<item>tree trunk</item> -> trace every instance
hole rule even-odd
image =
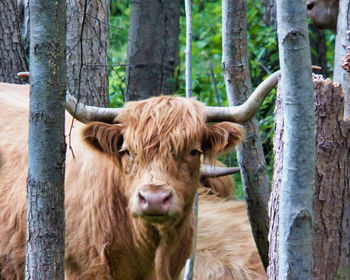
[[[270,280],[278,280],[278,267],[279,258],[278,251],[279,241],[278,237],[279,227],[279,193],[282,179],[283,157],[283,147],[284,149],[283,133],[284,123],[282,107],[282,97],[280,93],[280,84],[277,91],[276,103],[275,116],[275,127],[273,139],[274,149],[274,167],[272,188],[270,196],[269,211],[270,222],[269,235],[269,265],[267,270],[268,278]]]
[[[277,29],[277,25],[276,8],[276,0],[262,0],[262,2],[265,8],[264,18],[263,18],[265,22],[268,26],[272,26],[276,29]]]
[[[348,33],[350,29],[350,23],[349,19],[350,13],[350,0],[339,0],[339,10],[337,28],[337,33],[335,47],[335,52],[334,71],[333,76],[334,82],[341,83],[344,94],[345,101],[344,112],[344,116],[346,117],[350,115],[350,82],[349,73],[341,67],[342,63],[347,51],[346,47],[350,47],[350,37]]]
[[[186,97],[188,98],[192,97],[192,70],[191,72],[192,66],[192,20],[191,5],[191,1],[189,0],[185,0],[185,4],[186,24],[186,40],[185,61],[185,71],[186,93]]]
[[[323,280],[344,279],[350,279],[350,265],[348,257],[350,253],[350,194],[349,190],[350,174],[350,144],[349,123],[343,121],[343,99],[341,89],[338,84],[333,84],[329,79],[324,80],[319,76],[314,76],[315,109],[317,130],[316,135],[317,159],[314,194],[313,198],[313,210],[314,218],[313,229],[314,233],[313,242],[313,254],[314,262],[312,279]],[[276,105],[274,146],[275,160],[273,187],[270,204],[271,225],[269,234],[270,242],[270,262],[268,273],[270,280],[278,279],[278,230],[279,194],[281,183],[281,172],[283,165],[283,138],[284,132],[283,115],[281,103],[281,95],[279,91]]]
[[[318,28],[313,24],[309,24],[309,28],[311,31],[310,37],[311,57],[312,65],[320,66],[322,69],[318,70],[314,70],[314,73],[318,74],[322,74],[325,77],[329,77],[331,73],[329,73],[327,68],[326,51],[327,53],[326,45],[326,41],[325,34],[324,30]]]
[[[245,124],[246,132],[246,139],[244,143],[237,146],[237,154],[240,167],[249,216],[256,244],[261,258],[266,269],[268,262],[268,225],[269,221],[268,216],[268,205],[270,186],[257,122],[255,118]],[[251,82],[247,57],[246,22],[246,14],[245,1],[239,0],[223,0],[223,22],[222,26],[223,38],[223,50],[222,65],[229,105],[232,106],[243,103],[251,93]]]
[[[312,252],[312,203],[313,189],[315,182],[315,127],[312,77],[311,72],[311,62],[306,15],[306,6],[304,0],[278,0],[277,5],[277,19],[281,75],[282,102],[285,128],[282,179],[280,190],[279,227],[279,244],[278,248],[279,258],[279,279],[311,279],[313,257]]]
[[[8,0],[4,1],[0,1],[0,71],[0,82],[13,83],[24,83],[24,81],[17,77],[17,73],[23,71],[28,71],[28,66],[26,60],[25,51],[21,43],[21,33],[20,29],[21,25],[20,18],[20,11],[17,6],[17,0]]]
[[[67,87],[68,91],[78,98],[84,104],[104,107],[108,107],[108,85],[107,56],[108,40],[109,18],[109,0],[99,0],[67,0]]]
[[[65,150],[64,117],[64,110],[66,86],[66,39],[65,0],[50,1],[42,0],[30,0],[31,26],[30,68],[31,76],[31,91],[29,125],[29,135],[27,197],[27,237],[26,258],[25,279],[31,280],[40,279],[64,279],[64,172]]]
[[[313,273],[314,279],[324,280],[339,279],[350,279],[350,193],[349,189],[350,185],[350,124],[343,121],[343,114],[344,102],[341,90],[338,85],[333,85],[329,79],[325,80],[319,79],[315,84],[316,95],[317,133],[317,160],[316,179],[313,210],[314,212],[314,237],[313,241],[314,263]]]
[[[131,1],[131,13],[128,44],[128,55],[127,59],[128,65],[126,79],[126,101],[144,99],[153,96],[163,94],[172,94],[175,89],[175,83],[173,78],[175,69],[178,64],[179,27],[180,5],[181,1],[177,0],[168,1],[162,0],[151,0],[147,1]]]

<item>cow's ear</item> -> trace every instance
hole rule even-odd
[[[82,131],[82,137],[85,143],[86,143],[92,148],[101,152],[107,153],[111,155],[117,155],[121,147],[123,142],[122,129],[119,124],[108,124],[100,122],[92,122],[87,125]]]
[[[205,155],[209,156],[221,154],[229,151],[233,149],[237,143],[243,140],[244,135],[244,131],[243,126],[235,123],[225,122],[220,123],[214,124],[208,127],[208,132],[203,142],[203,150]]]

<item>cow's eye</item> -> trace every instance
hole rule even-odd
[[[190,155],[193,156],[195,156],[202,153],[203,152],[199,149],[194,149],[190,151]]]
[[[123,156],[126,155],[130,156],[130,151],[127,149],[122,149],[118,152]]]

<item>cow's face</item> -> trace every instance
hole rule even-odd
[[[308,16],[310,17],[315,25],[320,28],[326,29],[330,29],[334,31],[336,31],[337,20],[338,14],[339,0],[308,0],[307,3]]]
[[[171,223],[179,220],[190,212],[195,193],[199,185],[201,155],[209,157],[232,149],[236,143],[240,141],[243,135],[243,131],[240,125],[224,122],[208,126],[205,121],[204,106],[195,100],[176,97],[154,97],[145,101],[133,102],[128,103],[116,120],[115,124],[111,125],[102,123],[91,123],[84,129],[83,136],[86,142],[96,149],[111,156],[123,175],[123,191],[128,199],[129,210],[133,216],[138,216],[152,223]]]

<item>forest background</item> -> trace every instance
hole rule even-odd
[[[222,9],[220,0],[200,0],[192,1],[192,85],[193,96],[204,103],[211,106],[228,106],[227,98],[221,63],[222,47],[221,19]],[[247,35],[249,68],[252,82],[253,90],[258,86],[260,82],[279,68],[278,46],[276,28],[264,22],[265,10],[262,0],[247,0]],[[125,82],[130,8],[130,0],[111,0],[108,61],[109,65],[109,97],[110,107],[119,107],[123,105],[126,88]],[[274,115],[276,88],[265,100],[263,105],[257,115],[268,172],[271,181],[273,169],[273,149]],[[184,4],[182,2],[180,21],[180,42],[179,53],[180,61],[175,73],[173,84],[176,95],[185,96],[185,55],[186,29]],[[325,41],[326,65],[324,71],[330,78],[333,70],[335,35],[332,31],[321,31]],[[234,177],[236,184],[236,198],[244,199],[240,175],[236,173]],[[238,166],[234,153],[220,158],[227,166]],[[319,54],[318,44],[311,44],[311,52],[315,55]],[[309,32],[311,43],[316,36],[310,27]]]

